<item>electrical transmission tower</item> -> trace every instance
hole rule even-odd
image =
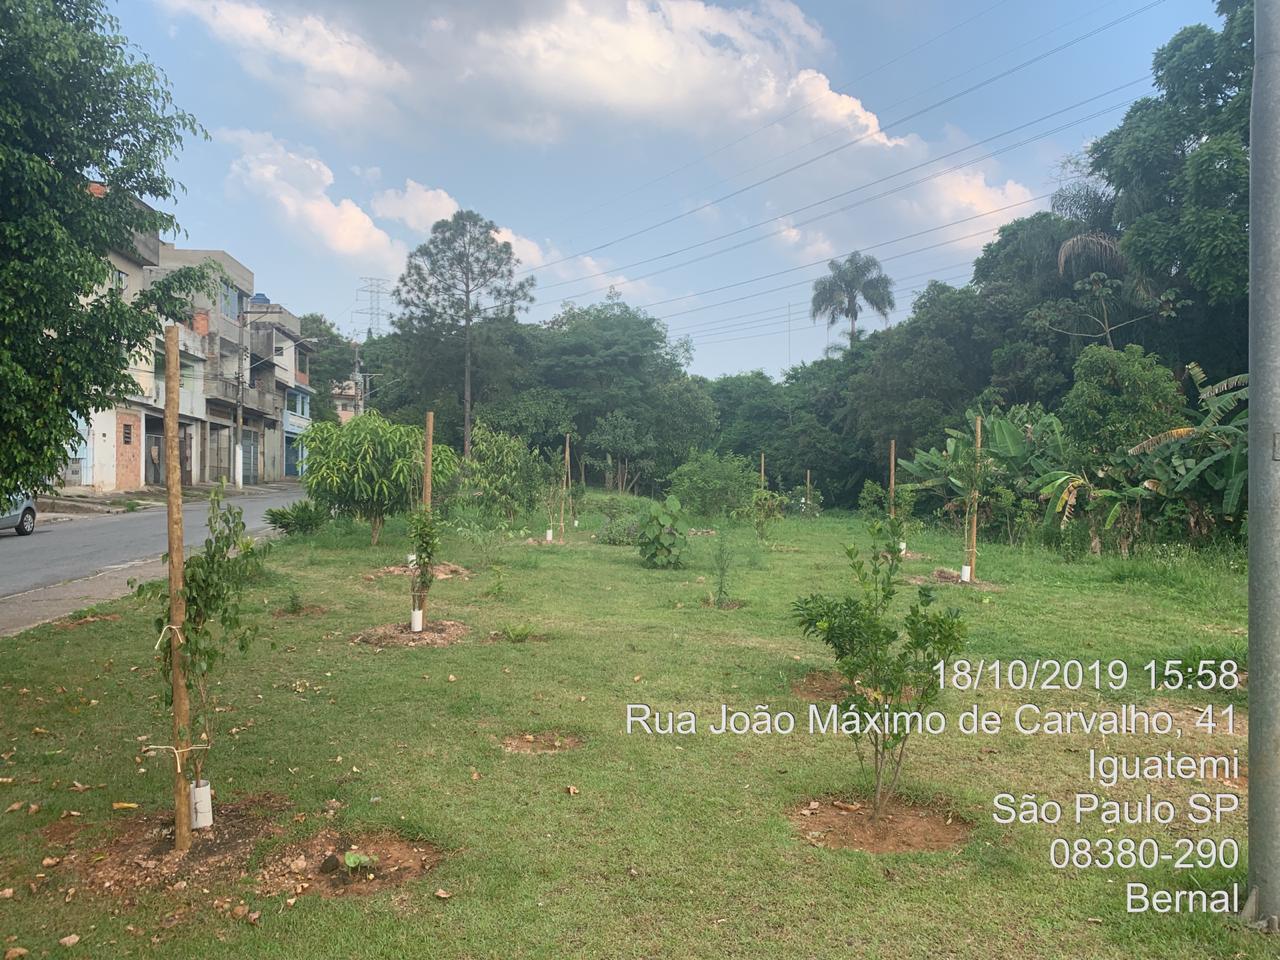
[[[384,278],[372,277],[360,277],[361,285],[357,291],[357,308],[351,311],[353,316],[363,316],[368,318],[366,328],[373,337],[382,336],[384,322],[389,316],[389,308],[384,306],[384,298],[390,294],[390,281]]]

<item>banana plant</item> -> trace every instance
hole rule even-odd
[[[1193,533],[1207,533],[1210,526],[1237,526],[1247,509],[1248,453],[1248,374],[1240,374],[1210,385],[1201,367],[1193,363],[1187,365],[1187,373],[1197,389],[1200,421],[1197,425],[1177,428],[1151,437],[1130,449],[1127,453],[1138,458],[1143,484],[1164,498],[1181,500],[1186,505]]]

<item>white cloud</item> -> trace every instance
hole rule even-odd
[[[216,131],[216,139],[237,148],[241,153],[230,165],[229,182],[268,201],[301,234],[313,238],[333,253],[389,276],[398,276],[403,268],[407,249],[403,243],[390,237],[357,203],[349,198],[333,199],[328,193],[335,179],[331,170],[322,160],[310,154],[292,149],[269,133],[239,129]]]
[[[275,12],[252,0],[156,0],[168,13],[195,16],[217,38],[230,46],[248,72],[259,79],[277,84],[301,108],[317,118],[327,118],[336,122],[349,122],[371,112],[377,114],[387,109],[387,97],[409,85],[410,73],[402,64],[358,35],[316,15]]]
[[[435,222],[447,218],[461,208],[458,202],[444,190],[429,188],[411,179],[406,179],[404,190],[387,189],[374,195],[371,202],[371,208],[378,217],[399,220],[415,231],[427,234]]]

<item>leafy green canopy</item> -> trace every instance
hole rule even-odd
[[[181,271],[129,302],[112,285],[108,251],[132,251],[135,235],[174,230],[174,218],[136,201],[172,201],[179,187],[164,169],[187,135],[200,132],[194,117],[174,107],[165,77],[118,33],[118,24],[99,0],[14,0],[0,6],[0,240],[0,500],[16,492],[48,489],[78,434],[77,418],[85,418],[138,390],[129,368],[139,352],[151,347],[161,318],[181,315],[181,294],[202,285],[199,271]]]
[[[299,438],[307,450],[307,468],[302,479],[310,499],[340,515],[354,516],[371,524],[373,545],[377,543],[385,518],[408,511],[421,498],[424,457],[424,436],[418,428],[390,423],[374,411],[353,418],[345,424],[321,422],[311,424]],[[445,445],[433,446],[432,488],[444,486],[457,474],[458,456]]]

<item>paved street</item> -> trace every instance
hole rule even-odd
[[[166,510],[153,508],[132,513],[91,515],[64,522],[38,525],[32,536],[21,538],[9,532],[0,533],[0,599],[71,580],[77,580],[158,557],[167,550]],[[264,510],[286,504],[302,497],[301,487],[293,486],[276,492],[228,498],[244,509],[246,525],[251,532],[264,527]],[[208,510],[207,500],[191,501],[184,509],[184,527],[187,545],[202,542]],[[86,603],[96,599],[86,593]]]

